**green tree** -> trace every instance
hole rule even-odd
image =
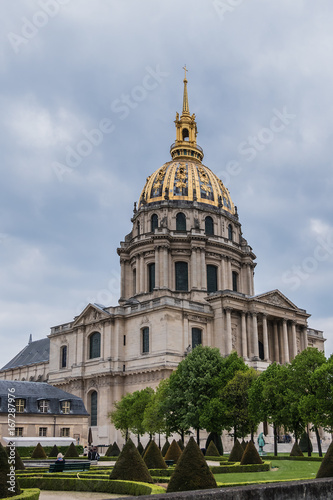
[[[288,409],[286,403],[286,382],[288,368],[284,365],[280,365],[274,362],[256,379],[249,390],[249,403],[250,411],[256,421],[266,421],[273,424],[274,434],[274,455],[277,455],[277,431],[279,426],[284,426],[287,420]]]
[[[160,383],[156,390],[152,395],[151,398],[144,411],[143,427],[147,433],[151,435],[164,433],[168,436],[164,407],[164,403],[166,395],[167,387],[168,383],[168,379],[163,379]]]
[[[257,428],[260,422],[260,420],[257,415],[250,412],[249,403],[249,390],[258,377],[258,373],[252,368],[242,371],[238,371],[234,376],[222,389],[220,393],[220,397],[222,402],[222,417],[223,425],[229,432],[233,427],[234,442],[238,438],[243,438],[249,434],[253,435]]]
[[[154,390],[150,387],[146,387],[145,389],[139,390],[132,393],[131,404],[129,411],[129,428],[132,433],[136,434],[138,439],[138,443],[140,442],[140,438],[146,431],[144,425],[144,417],[145,411],[152,399],[154,394]]]
[[[309,347],[297,355],[290,364],[290,370],[291,376],[289,380],[289,389],[293,393],[294,399],[298,401],[298,409],[302,418],[305,423],[311,423],[312,427],[315,431],[318,445],[319,456],[322,456],[322,452],[318,428],[323,422],[323,417],[318,411],[318,407],[316,403],[316,398],[318,387],[318,379],[315,381],[314,374],[318,369],[327,363],[324,353],[315,348]],[[319,372],[319,377],[324,372]]]
[[[131,425],[131,414],[133,395],[130,393],[124,396],[123,396],[121,400],[114,403],[115,408],[112,412],[108,413],[112,423],[116,429],[120,430],[127,443],[129,434],[129,430]]]

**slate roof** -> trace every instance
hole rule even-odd
[[[17,368],[21,366],[25,366],[43,362],[49,362],[50,341],[49,337],[43,339],[31,342],[22,350],[10,361],[6,365],[1,368],[1,371],[11,369]]]
[[[24,414],[31,413],[37,414],[40,413],[38,409],[38,401],[43,400],[47,400],[49,403],[49,410],[47,414],[62,415],[60,401],[70,401],[70,415],[88,415],[83,402],[81,398],[60,389],[49,384],[41,382],[15,381],[5,380],[0,380],[0,413],[8,413],[8,394],[14,394],[16,398],[21,398],[26,400],[26,404]],[[14,387],[15,392],[11,392]]]

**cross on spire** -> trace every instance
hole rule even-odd
[[[186,67],[186,63],[183,68],[185,72],[185,81],[186,79],[186,72],[188,72],[188,69]]]

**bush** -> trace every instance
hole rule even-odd
[[[20,494],[21,490],[15,474],[15,466],[9,463],[8,456],[4,447],[0,444],[0,497],[1,499],[14,496]],[[13,476],[9,476],[11,472],[14,472]],[[11,483],[7,483],[8,480]]]
[[[178,444],[174,439],[168,449],[166,454],[164,458],[166,460],[173,460],[175,464],[177,463],[182,453],[182,452]]]
[[[224,451],[223,448],[221,436],[218,433],[212,432],[208,435],[208,437],[206,441],[206,449],[208,449],[210,442],[213,441],[216,447],[219,452],[220,456],[223,456]]]
[[[64,456],[64,458],[78,458],[79,456],[75,447],[74,443],[72,442],[68,448]]]
[[[54,445],[49,453],[47,453],[48,457],[58,457],[56,456],[60,453],[57,446],[55,445]]]
[[[147,467],[141,456],[133,443],[131,439],[128,439],[121,453],[118,458],[116,463],[110,475],[110,479],[120,479],[134,481],[140,481],[149,483],[153,482]]]
[[[241,443],[241,445],[244,451],[245,451],[247,444],[248,443],[244,441],[244,438]]]
[[[332,441],[323,459],[320,467],[316,476],[316,478],[333,477],[333,441]]]
[[[214,443],[213,439],[212,441],[210,441],[209,445],[206,451],[206,455],[210,457],[219,457],[220,455],[218,450]]]
[[[170,442],[169,444],[168,438],[162,448],[162,451],[161,452],[163,457],[165,457],[166,454],[169,447],[170,447]]]
[[[295,442],[292,449],[290,453],[290,456],[304,456],[300,448],[300,447],[297,442]]]
[[[105,456],[113,457],[115,456],[119,456],[120,454],[120,450],[116,442],[115,442],[111,445],[110,445],[105,454]]]
[[[165,469],[168,467],[167,466],[163,458],[160,450],[156,444],[155,441],[151,441],[151,442],[148,448],[143,457],[143,459],[149,470],[150,469]]]
[[[301,436],[301,438],[299,444],[300,448],[303,453],[306,452],[310,451],[311,452],[313,451],[313,447],[310,439],[308,433],[304,432]]]
[[[141,442],[139,442],[137,448],[137,449],[141,456],[144,456],[142,455],[146,452],[145,451]]]
[[[233,447],[228,459],[229,462],[240,462],[242,458],[244,451],[238,439],[236,439],[236,440]]]
[[[35,448],[35,446],[17,446],[17,450],[20,456],[26,458],[30,458]],[[50,453],[53,447],[54,446],[45,446],[43,448],[47,456],[50,456]],[[68,448],[68,446],[58,446],[58,450],[63,454],[65,454]],[[79,455],[83,455],[83,446],[81,445],[77,445],[75,446]]]
[[[218,466],[211,466],[210,468],[213,474],[230,473],[243,473],[258,472],[269,471],[271,468],[271,462],[266,461],[262,464],[256,464],[240,465],[239,463],[222,465]]]
[[[41,489],[34,488],[32,489],[25,489],[20,491],[22,492],[18,495],[13,496],[15,497],[11,497],[11,500],[39,500],[40,490]]]
[[[167,489],[167,493],[174,492],[194,490],[216,488],[217,486],[215,479],[207,464],[203,455],[193,437],[191,437],[179,460],[174,472],[170,479]]]
[[[47,457],[47,456],[43,448],[40,443],[38,443],[33,452],[31,456],[31,458],[36,459],[46,459]]]
[[[17,451],[17,450],[14,444],[6,447],[6,451],[9,458],[10,464],[14,465],[16,471],[25,469],[25,467],[21,458]]]
[[[243,455],[240,463],[241,465],[254,464],[263,464],[263,462],[259,455],[259,454],[253,442],[253,441],[250,440],[247,445]]]

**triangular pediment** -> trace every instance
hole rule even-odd
[[[283,294],[278,290],[272,290],[274,291],[267,292],[263,294],[258,295],[254,297],[255,300],[259,300],[260,302],[264,302],[273,305],[281,307],[286,307],[290,309],[298,310],[299,308],[292,302]]]
[[[93,304],[89,303],[85,308],[80,315],[75,318],[73,326],[76,326],[82,324],[88,324],[97,322],[101,320],[110,316],[110,313],[105,310],[101,305],[97,304]]]

